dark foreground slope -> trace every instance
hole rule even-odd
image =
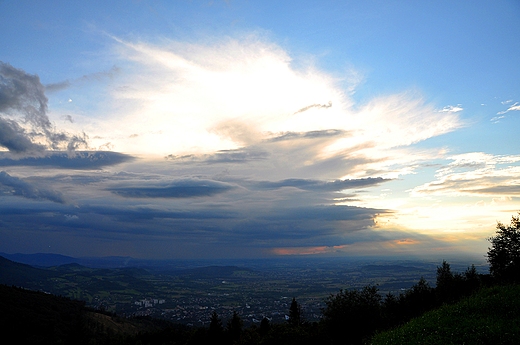
[[[471,296],[464,299],[453,305],[445,305],[427,313],[422,316],[412,320],[399,328],[376,335],[369,344],[375,345],[392,344],[409,345],[429,344],[520,344],[520,285],[508,285],[485,288]]]
[[[3,336],[14,340],[15,344],[120,344],[133,343],[136,333],[156,331],[170,325],[157,325],[163,321],[158,320],[153,322],[146,320],[129,320],[93,311],[85,307],[83,302],[35,291],[4,285],[0,285],[0,327],[3,331]]]

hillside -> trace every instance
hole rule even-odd
[[[132,340],[135,334],[160,330],[173,325],[160,320],[132,319],[126,319],[111,315],[98,312],[85,308],[84,302],[74,300],[40,292],[4,285],[0,285],[0,324],[5,331],[16,336],[16,344],[99,344],[127,343]]]
[[[37,289],[40,282],[44,282],[56,276],[54,272],[44,269],[36,268],[29,265],[15,262],[12,261],[0,256],[0,284],[23,286],[28,288]]]
[[[520,285],[510,285],[508,286],[497,286],[485,288],[453,305],[445,305],[411,321],[396,329],[378,334],[371,340],[370,345],[386,345],[397,344],[401,345],[438,344],[520,344]]]

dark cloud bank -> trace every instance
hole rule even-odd
[[[126,162],[134,159],[132,156],[120,153],[108,151],[86,151],[64,152],[49,151],[42,156],[17,158],[9,154],[5,154],[0,153],[0,166],[6,167],[11,166],[51,167],[55,168],[72,169],[97,169]]]
[[[121,187],[111,188],[108,190],[120,196],[132,198],[186,198],[195,197],[210,196],[228,191],[229,190],[235,188],[228,184],[220,182],[208,180],[197,180],[187,179],[168,183],[162,186]]]
[[[86,134],[74,135],[55,129],[47,116],[47,106],[48,100],[45,94],[45,88],[41,83],[38,76],[29,74],[6,63],[0,61],[0,146],[16,154],[30,154],[41,153],[47,149],[56,150],[66,146],[67,151],[72,151],[80,147],[88,147]],[[35,143],[33,139],[38,139],[41,143]]]
[[[60,192],[41,187],[37,187],[19,178],[10,175],[4,171],[0,171],[0,190],[4,190],[4,193],[8,193],[13,195],[20,196],[27,198],[40,200],[44,199],[59,203],[65,203],[65,200]]]

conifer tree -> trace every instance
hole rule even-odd
[[[289,317],[288,321],[290,325],[295,326],[301,325],[302,321],[301,311],[301,307],[294,297],[293,297],[289,311]]]
[[[240,317],[235,310],[232,317],[229,321],[227,325],[227,331],[232,340],[235,341],[239,339],[242,332],[243,324],[243,322]]]
[[[222,334],[223,330],[222,321],[218,316],[218,315],[215,310],[213,312],[210,319],[209,331],[210,335],[218,335]]]

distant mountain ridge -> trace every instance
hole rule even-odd
[[[87,258],[77,258],[59,254],[47,253],[40,253],[28,254],[16,253],[14,254],[0,253],[1,256],[12,261],[29,265],[36,267],[50,267],[71,264],[77,264],[88,267],[105,268],[116,268],[132,266],[141,266],[145,261],[136,259],[131,257],[120,257],[116,256]]]
[[[59,254],[46,253],[24,254],[20,253],[10,254],[4,253],[0,253],[0,257],[1,256],[12,261],[33,266],[46,267],[58,266],[62,265],[75,263],[80,264],[79,259]]]
[[[0,284],[12,285],[38,289],[44,287],[50,290],[49,279],[57,277],[63,274],[76,273],[86,276],[100,275],[108,277],[111,276],[117,276],[120,281],[122,276],[135,278],[145,275],[151,274],[147,269],[135,266],[104,268],[106,267],[89,267],[76,262],[76,258],[53,254],[19,254],[17,255],[7,255],[28,263],[18,262],[0,255]],[[252,269],[234,266],[221,266],[213,265],[193,268],[188,268],[172,270],[168,271],[167,274],[177,276],[205,278],[208,279],[228,279],[236,277],[236,275],[253,274],[255,275],[259,273]],[[33,265],[29,263],[38,263]]]

